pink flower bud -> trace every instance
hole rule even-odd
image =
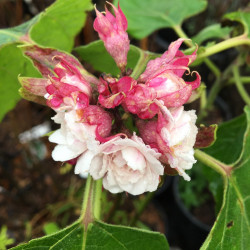
[[[109,3],[112,7],[114,11],[115,15],[114,17],[105,7],[105,12],[106,12],[105,16],[96,9],[96,14],[97,16],[94,22],[94,29],[98,32],[100,39],[104,41],[104,46],[115,61],[118,67],[124,72],[127,62],[127,54],[129,50],[129,43],[128,34],[126,33],[127,25],[127,21],[125,16],[118,5],[118,9],[110,3]]]
[[[48,80],[48,85],[46,86],[46,90],[48,94],[47,96],[47,102],[48,106],[50,106],[55,109],[59,108],[63,105],[64,106],[68,106],[73,107],[77,109],[84,108],[88,106],[90,95],[91,97],[91,89],[90,85],[83,77],[77,68],[63,60],[55,66],[54,71],[57,76],[50,77],[50,80]]]
[[[157,114],[159,110],[158,106],[154,103],[154,100],[156,96],[152,89],[143,84],[138,84],[132,89],[126,97],[123,102],[123,105],[124,109],[134,114],[137,114],[139,118],[144,119],[149,119],[153,117]]]
[[[185,55],[180,51],[178,50],[184,39],[178,39],[178,40],[170,44],[169,49],[161,57],[154,60],[149,61],[149,62],[144,73],[139,77],[138,81],[143,82],[154,91],[158,100],[162,100],[165,106],[170,107],[179,107],[186,103],[190,97],[193,89],[197,88],[200,84],[201,80],[200,75],[196,72],[191,72],[196,74],[196,79],[192,82],[186,82],[181,78],[185,71],[189,71],[188,65],[194,61],[196,57],[196,51],[194,51],[192,55]]]
[[[112,119],[109,113],[104,110],[100,107],[95,105],[89,105],[88,107],[80,111],[79,111],[82,118],[81,117],[81,122],[86,123],[87,123],[90,125],[97,125],[96,133],[96,137],[99,141],[103,141],[103,138],[109,136],[110,132],[111,132],[112,120]]]
[[[121,78],[118,82],[113,78],[109,79],[108,78],[107,81],[100,79],[100,83],[98,87],[98,90],[100,94],[98,100],[101,105],[106,108],[113,108],[121,104],[124,99],[137,83],[133,78],[126,76]]]

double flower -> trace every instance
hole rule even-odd
[[[134,79],[126,74],[127,56],[129,48],[129,43],[126,18],[118,5],[118,9],[111,4],[114,11],[115,17],[106,9],[105,15],[96,10],[97,17],[94,22],[94,27],[103,41],[106,49],[114,59],[121,72],[121,77],[104,76],[97,79],[89,74],[76,59],[72,56],[51,50],[50,57],[40,48],[36,48],[31,51],[27,50],[26,54],[36,61],[38,68],[45,77],[41,79],[31,78],[20,78],[23,87],[32,94],[44,97],[48,106],[57,112],[53,120],[62,126],[49,137],[50,141],[58,144],[52,153],[53,159],[57,161],[75,161],[75,173],[83,175],[89,174],[95,179],[103,178],[103,187],[113,193],[124,191],[136,195],[149,191],[155,191],[164,172],[164,168],[171,167],[187,180],[191,179],[184,170],[190,169],[195,162],[193,147],[196,139],[197,129],[195,125],[196,116],[194,111],[184,111],[183,105],[188,101],[192,93],[200,84],[200,76],[196,71],[196,80],[192,82],[185,82],[182,77],[185,72],[190,72],[188,66],[195,60],[196,51],[191,55],[184,55],[179,49],[184,40],[179,39],[171,44],[168,50],[159,58],[149,61],[145,70],[138,79]],[[136,131],[131,131],[126,124],[126,117],[131,118]],[[46,58],[54,68],[49,70],[41,63]]]

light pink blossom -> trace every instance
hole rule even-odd
[[[170,44],[169,49],[159,58],[153,59],[155,60],[150,60],[145,71],[141,75],[138,80],[138,82],[143,82],[147,86],[155,93],[157,99],[163,101],[165,106],[170,107],[177,107],[181,106],[188,101],[192,93],[192,90],[197,88],[200,84],[201,80],[200,76],[196,71],[191,73],[196,75],[196,79],[192,82],[183,81],[182,77],[185,71],[189,72],[188,66],[195,60],[196,56],[196,50],[190,55],[184,55],[179,49],[180,46],[185,39],[178,39],[178,40]]]
[[[175,109],[171,112],[174,122],[166,123],[164,119],[159,118],[158,127],[159,132],[157,138],[158,146],[164,149],[164,154],[167,158],[171,168],[175,168],[178,172],[184,179],[189,181],[190,177],[184,171],[191,168],[196,161],[194,158],[194,151],[193,147],[195,143],[196,137],[198,130],[195,124],[197,117],[194,110],[188,111],[184,111],[183,106]]]
[[[163,167],[158,159],[161,154],[148,146],[145,145],[141,138],[138,137],[134,134],[130,139],[117,137],[105,143],[101,144],[96,152],[89,150],[84,153],[78,160],[75,169],[75,174],[82,174],[89,172],[92,177],[97,180],[98,179],[103,178],[103,187],[113,193],[118,193],[124,191],[134,195],[138,195],[148,191],[155,191],[158,187],[160,175],[163,175]]]
[[[176,169],[180,175],[184,177],[185,180],[190,180],[190,177],[184,171],[191,168],[196,161],[194,158],[194,151],[193,147],[195,143],[196,137],[198,130],[195,124],[196,119],[195,110],[188,111],[184,111],[183,106],[174,109],[170,109],[171,115],[170,119],[167,120],[166,117],[163,117],[162,113],[159,113],[158,122],[157,120],[146,122],[141,120],[137,122],[140,134],[146,144],[150,145],[153,148],[157,148],[162,155],[160,159],[163,163],[171,165],[169,167]]]
[[[105,6],[105,16],[96,9],[96,14],[97,16],[94,22],[94,28],[98,33],[101,40],[103,40],[105,47],[109,53],[113,58],[120,69],[124,72],[127,62],[127,54],[129,50],[129,43],[128,34],[126,33],[127,27],[127,20],[118,4],[118,9],[110,3],[109,3],[112,7],[114,11],[115,15],[114,17]]]
[[[67,112],[58,112],[52,119],[57,123],[61,125],[61,128],[57,130],[51,135],[49,137],[49,141],[58,144],[54,149],[52,153],[52,158],[56,161],[66,161],[74,159],[80,155],[88,149],[92,149],[98,147],[99,143],[96,139],[96,125],[90,125],[86,123],[81,123],[80,118],[75,110]]]

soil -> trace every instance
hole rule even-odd
[[[47,108],[22,100],[18,104],[14,110],[8,113],[4,119],[0,124],[0,194],[0,225],[7,225],[9,235],[15,239],[15,244],[19,243],[26,239],[43,235],[42,227],[45,222],[54,219],[58,216],[52,213],[50,207],[63,201],[67,201],[68,195],[68,190],[71,184],[74,183],[74,187],[78,187],[84,184],[82,180],[70,172],[65,174],[60,173],[61,163],[54,162],[51,158],[51,152],[54,145],[48,142],[47,137],[43,137],[38,140],[33,140],[25,144],[21,144],[18,137],[19,134],[47,120],[49,122],[53,112]],[[34,151],[34,143],[47,150],[43,155],[43,159],[39,159],[39,147],[37,151]],[[73,221],[76,216],[73,210],[73,215],[67,222]]]

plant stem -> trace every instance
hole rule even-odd
[[[89,175],[86,183],[83,201],[82,209],[82,213],[80,219],[84,225],[85,227],[85,232],[87,229],[88,225],[96,219],[100,219],[100,212],[101,200],[102,184],[102,180],[98,180],[96,181]]]
[[[146,196],[142,202],[141,201],[140,206],[138,210],[131,220],[130,222],[130,226],[134,226],[140,217],[146,207],[152,199],[154,196],[155,192],[148,192]]]
[[[187,46],[191,48],[192,46],[193,48],[193,45],[191,41],[184,31],[183,30],[180,25],[175,25],[173,28],[177,35],[181,38],[189,39],[184,41],[184,42]]]
[[[131,75],[132,78],[137,79],[140,75],[146,66],[147,63],[150,57],[149,54],[143,51],[140,51],[140,57]]]
[[[204,152],[200,150],[196,149],[194,154],[195,158],[207,166],[213,169],[224,177],[230,176],[230,175],[232,168],[232,167],[223,163],[209,155]]]
[[[197,123],[200,123],[205,116],[206,118],[207,113],[211,108],[218,94],[222,88],[223,86],[223,81],[225,80],[229,73],[231,73],[232,65],[230,64],[226,70],[222,73],[220,77],[216,79],[216,80],[212,87],[208,96],[206,106],[202,108],[201,109],[198,116]]]
[[[242,84],[246,84],[250,83],[250,77],[246,76],[243,76],[239,77],[239,78]],[[226,85],[226,86],[235,84],[235,78],[233,77],[231,78],[230,78]]]
[[[241,45],[250,45],[250,39],[247,38],[245,34],[243,34],[243,35],[228,39],[205,49],[205,51],[199,54],[198,53],[197,60],[200,59],[201,59],[212,55],[218,53],[227,49]]]
[[[233,74],[235,81],[235,83],[239,93],[244,101],[247,105],[250,105],[250,98],[243,85],[240,79],[239,70],[238,66],[236,65],[234,65],[233,68]]]
[[[220,70],[209,58],[205,58],[204,61],[204,62],[207,66],[214,74],[216,77],[217,78],[221,76],[221,72]]]

